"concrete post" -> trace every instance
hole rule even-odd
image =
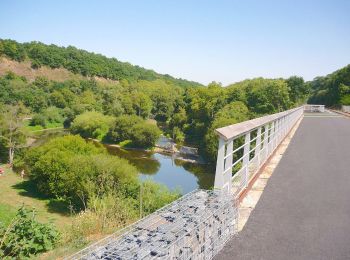
[[[221,190],[224,186],[224,166],[225,148],[225,141],[221,138],[219,138],[219,143],[217,159],[216,170],[214,185],[214,189],[216,189]]]

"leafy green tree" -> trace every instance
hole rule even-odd
[[[24,146],[26,141],[26,134],[25,130],[23,126],[23,118],[27,115],[27,111],[23,104],[19,103],[19,104],[13,106],[9,105],[4,106],[2,113],[0,116],[0,137],[3,141],[8,150],[8,156],[9,164],[12,165],[14,159],[15,151]]]
[[[350,86],[346,86],[346,85],[341,83],[340,86],[340,104],[343,105],[350,105]]]
[[[46,126],[46,119],[44,115],[40,114],[35,114],[37,115],[34,115],[30,121],[30,125],[33,126],[39,125],[43,127],[44,129]]]
[[[348,93],[345,90],[344,86],[350,86],[350,65],[349,65],[336,71],[324,77],[318,77],[309,83],[312,89],[312,93],[307,103],[325,104],[324,105],[336,107],[341,105],[341,103],[346,102]]]
[[[286,82],[289,88],[289,95],[291,102],[293,102],[295,104],[301,104],[305,103],[306,100],[309,93],[309,89],[307,84],[305,84],[304,80],[302,77],[292,76],[286,80]]]
[[[183,144],[185,140],[185,136],[183,132],[178,127],[174,127],[172,131],[172,136],[176,143],[181,144]]]
[[[123,159],[106,154],[105,149],[96,147],[94,144],[85,142],[85,140],[78,136],[66,136],[53,139],[41,146],[30,149],[25,158],[25,162],[28,166],[30,179],[35,183],[40,191],[50,196],[62,198],[70,202],[78,208],[86,207],[88,200],[91,196],[101,196],[109,192],[118,191],[118,193],[126,197],[131,196],[135,198],[137,196],[138,182],[136,168]]]
[[[54,123],[63,123],[64,119],[62,113],[63,115],[63,110],[54,106],[50,106],[52,107],[49,107],[42,112],[42,114],[47,122]]]
[[[139,147],[143,147],[147,148],[149,147],[153,147],[159,138],[161,133],[161,132],[157,126],[155,125],[144,123],[141,123],[134,125],[132,129],[132,136],[131,141],[132,139],[133,144]]]
[[[152,107],[152,100],[147,95],[143,93],[138,92],[133,95],[133,106],[136,112],[136,115],[141,117],[144,118],[144,119],[149,117]]]
[[[119,142],[133,138],[132,137],[132,128],[137,124],[141,124],[143,123],[143,119],[137,116],[133,115],[123,115],[116,118],[114,126],[110,129],[110,131],[108,135],[111,140],[115,142]]]
[[[82,137],[86,138],[90,137],[91,138],[95,138],[101,140],[104,138],[110,129],[114,124],[115,119],[110,116],[106,116],[98,112],[92,111],[90,112],[86,112],[76,117],[71,125],[71,129],[72,133],[76,134],[80,134]]]
[[[173,115],[170,122],[170,126],[173,127],[177,127],[181,129],[182,129],[185,124],[186,124],[188,120],[186,112],[187,111],[183,108],[179,108],[179,111],[174,114]]]
[[[67,105],[67,104],[63,95],[58,91],[54,91],[50,96],[50,103],[54,106],[61,108],[65,108]]]
[[[210,161],[214,162],[216,160],[218,145],[218,137],[216,133],[215,134],[215,129],[226,126],[244,121],[249,119],[250,113],[248,109],[243,102],[238,101],[227,105],[218,112],[215,119],[205,137],[205,152],[206,158]]]

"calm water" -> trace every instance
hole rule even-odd
[[[179,189],[184,194],[198,188],[208,189],[214,186],[214,174],[215,170],[212,166],[196,164],[179,160],[172,156],[163,154],[143,151],[127,150],[116,147],[106,146],[106,148],[110,154],[118,156],[126,159],[137,168],[140,174],[140,179],[144,180],[149,179],[154,180],[154,181],[165,185],[171,189]],[[62,131],[49,131],[38,134],[37,140],[33,145],[39,145],[54,137],[61,136],[70,133],[60,130]]]
[[[126,159],[131,163],[136,166],[140,174],[140,178],[143,180],[150,179],[165,185],[171,189],[179,189],[183,193],[187,193],[197,188],[210,189],[214,183],[214,172],[215,170],[212,166],[196,164],[182,161],[175,158],[170,155],[140,151],[130,150],[126,150],[116,147],[106,147],[109,153]]]

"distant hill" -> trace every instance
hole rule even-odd
[[[56,78],[56,74],[63,78],[70,77],[74,75],[80,75],[84,77],[96,77],[111,80],[128,80],[129,82],[141,80],[153,81],[159,79],[164,80],[182,87],[201,86],[201,84],[196,82],[175,78],[169,75],[156,73],[155,71],[136,66],[126,62],[122,62],[114,58],[108,58],[105,56],[82,50],[72,46],[64,47],[60,47],[52,44],[48,45],[39,42],[19,43],[13,40],[0,39],[0,56],[5,57],[13,61],[22,62],[26,64],[12,63],[6,60],[2,59],[2,64],[0,68],[2,71],[8,67],[14,68],[27,74],[23,76],[31,77],[37,74],[40,75],[46,70],[45,67],[53,68],[46,76],[52,72],[53,80],[62,80]],[[19,75],[22,74],[15,71],[13,71]],[[27,69],[29,65],[32,70]]]
[[[0,76],[4,76],[10,71],[14,73],[19,76],[23,76],[30,82],[34,81],[38,77],[44,77],[50,80],[59,82],[63,82],[67,80],[73,80],[71,79],[79,80],[90,79],[91,77],[85,77],[79,74],[75,74],[71,72],[64,68],[51,68],[47,66],[42,66],[39,68],[33,69],[31,61],[27,60],[20,62],[3,57],[0,57]],[[97,82],[106,83],[115,83],[118,81],[114,80],[107,79],[100,77],[96,76],[92,78],[94,78]]]
[[[332,73],[322,77],[316,77],[313,81],[309,82],[312,90],[312,94],[309,99],[308,103],[325,104],[323,105],[331,106],[350,105],[350,64]]]

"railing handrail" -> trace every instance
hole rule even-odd
[[[243,135],[248,132],[250,132],[260,127],[261,126],[290,114],[300,109],[304,109],[304,105],[296,108],[288,110],[274,114],[261,117],[250,120],[235,124],[216,129],[215,132],[222,138],[226,141]]]

